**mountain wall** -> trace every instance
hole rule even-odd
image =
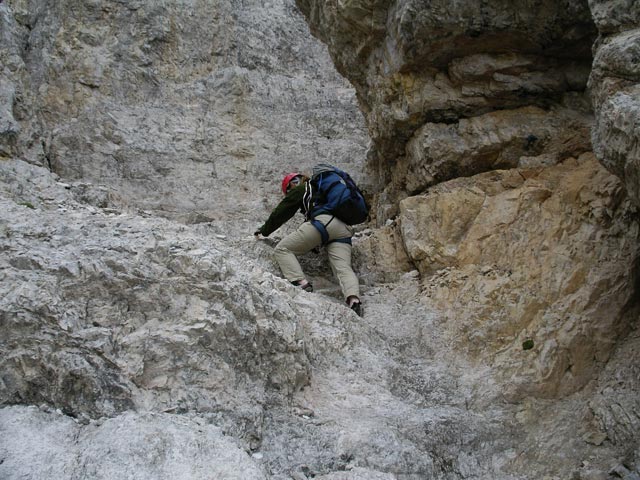
[[[80,1],[4,0],[0,5],[0,478],[361,480],[518,479],[632,480],[640,477],[640,336],[640,265],[638,175],[638,57],[640,9],[632,0],[593,1],[255,0]],[[361,281],[365,314],[359,318],[345,307],[323,251],[301,259],[317,291],[307,294],[283,280],[271,255],[276,242],[297,226],[295,220],[260,242],[251,235],[279,200],[281,176],[327,160],[353,173],[372,204],[372,220],[356,229],[353,263]]]
[[[256,221],[267,211],[258,194],[250,201],[253,184],[277,185],[284,171],[309,168],[316,162],[330,158],[356,170],[356,158],[364,153],[368,141],[349,86],[331,67],[323,47],[308,35],[308,30],[293,5],[190,0],[155,3],[142,1],[92,2],[68,0],[63,2],[13,1],[2,4],[3,59],[2,156],[22,158],[36,165],[43,165],[73,185],[74,192],[101,204],[123,205],[153,211],[188,223],[236,217]],[[245,192],[248,202],[236,201],[238,189]]]
[[[600,34],[594,48],[595,55],[590,81],[593,102],[596,112],[596,122],[593,131],[594,149],[604,165],[624,181],[628,192],[638,206],[640,199],[640,193],[638,193],[640,156],[638,149],[638,119],[640,108],[638,57],[640,49],[640,6],[634,1],[591,1],[590,5]]]
[[[422,274],[425,299],[444,313],[451,347],[481,363],[498,366],[504,395],[517,403],[530,397],[559,398],[583,389],[596,379],[613,352],[629,341],[628,332],[637,328],[638,282],[638,120],[638,8],[634,2],[463,2],[454,6],[444,2],[405,1],[321,2],[297,0],[316,35],[327,43],[337,67],[354,85],[373,143],[367,162],[380,182],[377,206],[377,224],[390,226],[402,241],[410,260]]]

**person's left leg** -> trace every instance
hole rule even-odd
[[[343,296],[348,303],[351,297],[355,297],[359,300],[360,293],[358,279],[351,266],[352,247],[349,243],[331,242],[327,246],[329,261],[332,269],[340,284]]]
[[[326,228],[329,238],[327,249],[329,260],[333,273],[338,279],[345,299],[350,306],[354,298],[359,301],[359,282],[351,266],[352,248],[351,244],[334,240],[350,239],[353,235],[353,229],[336,217],[329,215],[321,215],[316,218],[321,221]]]

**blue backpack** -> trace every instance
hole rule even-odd
[[[368,217],[369,209],[362,193],[348,173],[328,164],[318,164],[313,169],[312,176],[309,182],[310,188],[305,194],[304,203],[308,218],[312,219],[323,213],[334,215],[348,225],[354,225],[365,222]]]

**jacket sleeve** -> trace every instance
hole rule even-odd
[[[305,186],[301,184],[290,191],[274,209],[267,220],[258,230],[264,237],[268,236],[293,217],[298,210],[302,208]]]

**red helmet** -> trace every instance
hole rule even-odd
[[[283,194],[287,194],[287,188],[290,182],[295,178],[302,175],[301,174],[296,172],[294,173],[290,173],[285,176],[282,182],[282,190]]]

